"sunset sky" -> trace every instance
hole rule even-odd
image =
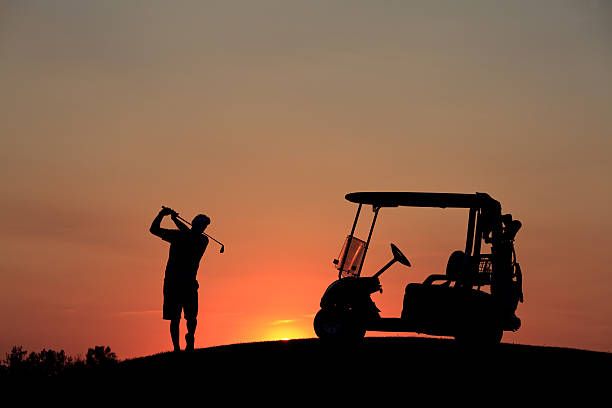
[[[612,220],[612,4],[604,0],[480,1],[289,1],[1,1],[0,5],[0,174],[1,182],[0,357],[14,345],[37,351],[45,347],[82,355],[93,345],[109,345],[122,359],[171,350],[168,322],[161,319],[162,281],[169,246],[147,230],[163,203],[189,219],[201,212],[212,218],[208,232],[227,246],[223,255],[212,241],[199,267],[200,309],[196,347],[273,339],[315,337],[311,324],[323,291],[337,276],[332,263],[349,231],[356,207],[343,198],[351,191],[394,191],[487,192],[524,224],[515,244],[524,275],[525,302],[516,311],[524,326],[516,333],[506,332],[502,341],[612,351],[612,277],[610,263]],[[449,253],[464,246],[467,210],[382,209],[363,273],[369,275],[391,258],[389,243],[394,242],[412,262],[412,268],[395,265],[381,277],[384,293],[372,296],[385,317],[400,316],[404,285],[444,271]],[[356,235],[367,238],[365,223]]]

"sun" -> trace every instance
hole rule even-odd
[[[275,327],[265,333],[262,337],[267,341],[290,341],[288,340],[303,338],[308,337],[304,330],[298,327],[290,326],[286,326],[282,327]]]

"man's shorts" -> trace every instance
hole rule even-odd
[[[181,317],[181,310],[186,320],[195,319],[198,313],[198,285],[196,281],[195,285],[186,285],[176,286],[164,285],[163,319],[168,320],[179,320]]]

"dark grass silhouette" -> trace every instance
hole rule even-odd
[[[592,401],[600,404],[608,399],[612,354],[574,349],[506,344],[475,350],[463,347],[450,339],[406,337],[368,337],[362,342],[351,346],[326,344],[317,339],[308,339],[237,344],[199,349],[189,352],[169,352],[107,364],[84,364],[79,370],[67,370],[64,374],[43,380],[55,389],[69,390],[72,395],[112,402],[125,404],[127,395],[143,404],[143,400],[171,399],[178,403],[194,400],[204,405],[229,406],[238,403],[292,406],[307,403],[319,405],[363,406],[372,401],[385,406],[390,402],[403,401],[402,405],[425,401],[430,404],[484,402],[488,405],[519,405],[528,403],[536,398],[548,402],[579,398],[583,405]],[[26,389],[39,389],[40,378],[5,378],[0,385],[15,384]],[[47,402],[56,399],[64,401],[64,393],[45,394]]]
[[[561,392],[586,390],[590,396],[598,390],[597,383],[609,380],[612,363],[612,354],[563,348],[502,344],[476,351],[457,345],[454,340],[446,339],[403,337],[374,337],[352,346],[323,344],[319,339],[310,339],[238,344],[200,349],[187,353],[165,353],[123,361],[116,368],[112,375],[118,379],[137,379],[146,383],[173,383],[190,384],[205,390],[208,395],[234,393],[238,396],[247,389],[262,395],[272,396],[276,393],[333,392],[335,396],[340,389],[344,398],[361,398],[379,392],[387,396],[401,396],[407,393],[438,398],[453,390],[473,395],[489,393],[516,397],[532,391],[559,397]]]
[[[0,380],[26,380],[60,378],[75,378],[87,373],[106,369],[118,364],[117,355],[107,346],[96,346],[88,349],[85,359],[80,357],[74,358],[67,355],[64,350],[57,351],[43,348],[40,352],[33,351],[29,352],[21,346],[14,346],[12,349],[0,363]]]

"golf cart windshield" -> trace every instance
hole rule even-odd
[[[366,242],[350,235],[346,238],[338,259],[334,260],[336,267],[340,272],[340,277],[355,277],[359,276],[359,269],[365,252]]]

